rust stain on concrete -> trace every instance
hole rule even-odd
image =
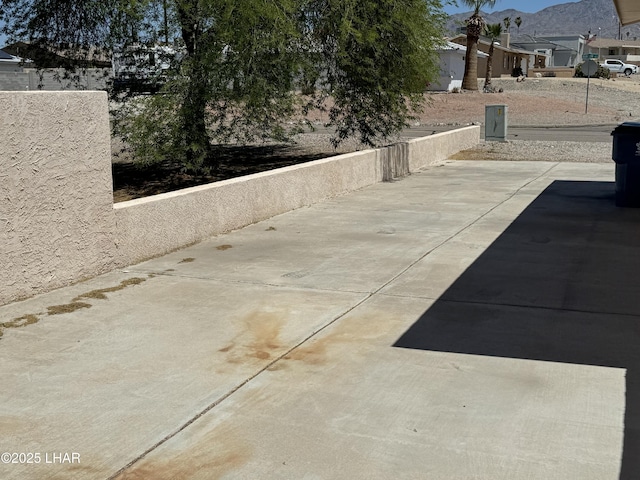
[[[330,350],[337,345],[352,342],[361,342],[375,338],[380,334],[379,327],[386,325],[381,318],[367,316],[365,317],[350,317],[342,320],[328,333],[322,336],[312,339],[294,350],[284,357],[285,360],[299,361],[311,365],[323,365],[331,361],[331,355]]]
[[[284,357],[285,360],[289,360],[300,361],[312,365],[324,365],[327,361],[327,352],[330,344],[336,341],[331,335],[312,342],[308,344],[297,348]]]
[[[246,346],[248,356],[264,360],[271,358],[271,352],[282,347],[279,337],[285,320],[282,318],[282,314],[278,313],[266,312],[255,312],[245,318],[245,324],[249,333],[253,337],[253,341]]]
[[[280,371],[288,369],[288,365],[285,362],[279,361],[271,365],[266,369],[269,371]]]
[[[226,353],[232,350],[235,346],[235,344],[231,343],[233,344],[227,345],[228,346],[222,348],[218,350],[219,352]]]
[[[163,460],[156,460],[149,457],[134,465],[115,478],[118,480],[210,479],[219,479],[247,463],[252,456],[252,449],[243,440],[239,440],[236,434],[229,427],[214,430],[194,443],[186,446],[174,454],[164,452],[158,457]]]
[[[285,321],[285,316],[280,312],[253,311],[243,319],[244,329],[240,332],[224,347],[217,351],[228,354],[227,362],[235,364],[242,363],[242,359],[251,358],[256,358],[260,360],[267,360],[275,356],[275,351],[283,347],[282,343],[279,337]]]

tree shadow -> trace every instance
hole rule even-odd
[[[211,173],[197,175],[185,172],[183,166],[176,162],[168,161],[147,165],[139,164],[129,161],[112,163],[112,170],[114,197],[116,201],[121,201],[144,197],[247,175],[326,158],[337,155],[335,150],[321,150],[310,152],[301,147],[285,144],[267,144],[263,145],[218,145],[213,149],[218,165]]]
[[[620,479],[636,479],[640,469],[640,209],[622,209],[614,206],[614,184],[605,182],[554,181],[456,281],[397,341],[393,346],[415,349],[621,368],[626,369],[626,403],[622,460]]]

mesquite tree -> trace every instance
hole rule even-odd
[[[70,0],[4,0],[0,17],[11,40],[24,40],[85,58],[100,49],[104,51],[124,51],[135,46],[149,48],[169,42],[170,68],[163,70],[162,88],[156,95],[128,96],[119,93],[114,125],[132,147],[136,158],[145,162],[168,160],[181,162],[187,170],[199,172],[215,165],[213,143],[248,142],[262,138],[285,140],[303,124],[306,112],[313,107],[328,110],[328,126],[335,128],[334,144],[354,135],[369,146],[398,132],[420,107],[426,85],[438,76],[438,58],[435,50],[442,42],[445,17],[439,0]]]

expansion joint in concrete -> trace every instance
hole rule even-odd
[[[280,361],[285,357],[291,355],[293,351],[300,347],[312,339],[321,332],[337,322],[341,319],[360,306],[373,296],[372,292],[321,327],[313,332],[302,340],[252,375],[247,378],[198,413],[174,431],[166,436],[120,469],[107,479],[112,480],[147,456],[168,441],[183,431],[199,419],[212,410],[252,381],[254,379]]]
[[[428,256],[439,249],[450,241],[470,228],[517,195],[520,191],[547,174],[559,164],[555,162],[551,167],[547,169],[542,173],[522,185],[518,188],[506,198],[492,207],[469,223],[445,239],[437,245],[427,251],[415,260],[389,280],[372,293],[375,294],[400,277]]]
[[[521,304],[505,302],[490,302],[450,299],[446,299],[438,298],[439,302],[454,304],[474,306],[482,306],[502,308],[511,308],[537,310],[553,312],[564,312],[584,314],[603,315],[625,317],[637,319],[638,315],[630,313],[624,313],[599,310],[592,310],[575,308],[571,308],[564,306],[557,306],[559,307],[541,305]]]

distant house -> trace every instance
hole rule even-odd
[[[584,36],[579,34],[577,35],[565,35],[545,36],[544,39],[555,44],[566,48],[562,49],[558,49],[554,55],[554,66],[573,67],[582,62],[582,58],[587,40]]]
[[[510,45],[510,34],[504,33],[499,42],[494,42],[494,50],[492,64],[492,76],[497,77],[504,75],[512,75],[516,69],[522,69],[522,73],[526,75],[528,70],[529,64],[531,58],[535,62],[536,53],[534,52],[515,47]],[[487,56],[478,59],[478,78],[485,78],[487,66]],[[491,44],[489,39],[482,37],[478,43],[478,50],[484,53],[488,53]],[[466,47],[466,35],[460,34],[450,39],[450,41]]]
[[[0,49],[0,72],[22,72],[21,59],[6,52]]]
[[[39,68],[45,69],[68,68],[78,67],[83,68],[111,68],[111,57],[109,53],[105,53],[93,48],[79,54],[72,51],[61,48],[53,48],[40,44],[34,44],[26,42],[17,42],[4,46],[3,50],[11,55],[30,60]]]
[[[585,48],[587,41],[583,35],[562,35],[538,37],[527,35],[522,35],[512,39],[511,45],[515,46],[536,52],[540,57],[535,64],[536,68],[557,67],[573,67],[582,62],[582,56],[585,52]]]
[[[166,80],[167,74],[173,62],[182,56],[181,52],[176,51],[173,47],[161,45],[150,46],[142,45],[132,45],[124,50],[113,51],[113,70],[114,86],[116,90],[120,89],[146,91],[157,91]]]
[[[17,42],[3,47],[4,54],[13,59],[14,70],[8,72],[0,67],[0,90],[8,91],[25,90],[102,90],[106,88],[107,79],[111,69],[111,59],[107,58],[96,49],[92,49],[87,52],[87,58],[76,56],[70,51],[49,49],[24,42]]]
[[[439,80],[426,88],[431,91],[451,91],[457,88],[461,88],[465,67],[465,58],[467,51],[466,47],[457,43],[447,42],[446,45],[438,50],[440,61],[440,73]],[[489,56],[483,52],[478,51],[478,58],[485,58]]]
[[[598,54],[599,61],[606,59],[616,59],[621,60],[626,63],[630,63],[640,65],[640,41],[635,38],[623,40],[600,38],[595,38],[588,42],[585,49],[587,53]]]

